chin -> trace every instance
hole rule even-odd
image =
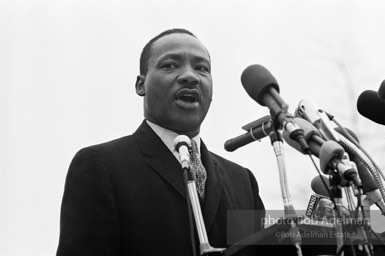
[[[176,122],[174,122],[174,130],[181,132],[179,133],[188,132],[199,131],[202,120],[186,120],[186,118],[184,118],[180,120],[176,120]]]

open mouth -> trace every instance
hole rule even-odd
[[[183,89],[177,93],[177,97],[176,97],[178,101],[181,101],[187,103],[198,103],[200,99],[200,95],[198,91],[199,90],[193,89]]]
[[[194,95],[190,94],[184,94],[180,96],[179,95],[178,99],[183,101],[185,102],[192,103],[197,102],[197,98]]]

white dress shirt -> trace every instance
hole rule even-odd
[[[175,150],[174,145],[174,141],[177,136],[181,135],[174,132],[164,128],[147,120],[146,121],[148,124],[157,135],[158,136],[159,136],[162,141],[173,154],[179,162],[179,153]],[[197,144],[199,156],[200,156],[200,136],[199,134],[192,138]]]

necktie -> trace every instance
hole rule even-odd
[[[195,178],[196,183],[197,187],[197,191],[202,200],[203,198],[204,200],[205,187],[205,183],[207,178],[207,174],[205,168],[202,163],[198,152],[197,143],[193,140],[191,140],[192,144],[192,153],[190,156],[190,166]]]

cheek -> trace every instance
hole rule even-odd
[[[165,114],[170,109],[172,105],[173,99],[172,93],[170,92],[170,88],[168,88],[159,83],[157,84],[152,84],[152,86],[146,93],[146,98],[147,110],[153,114],[151,115],[160,116],[161,116]]]
[[[152,74],[146,82],[148,82],[144,85],[146,86],[147,93],[152,93],[150,94],[158,95],[161,97],[165,97],[170,94],[172,93],[173,86],[173,82],[174,80],[172,76],[161,74],[159,74],[155,73],[157,74]]]
[[[152,112],[158,112],[163,111],[167,102],[167,96],[165,95],[164,94],[162,90],[152,90],[151,92],[147,94],[147,104]]]
[[[166,84],[160,79],[156,79],[156,77],[152,78],[154,79],[148,80],[148,81],[146,85],[146,94],[148,98],[149,103],[160,101],[165,98],[167,97],[167,92],[168,92],[170,88],[167,88]]]
[[[203,92],[205,99],[206,102],[211,102],[212,100],[213,93],[213,89],[212,85],[208,85],[204,87],[203,88]]]

